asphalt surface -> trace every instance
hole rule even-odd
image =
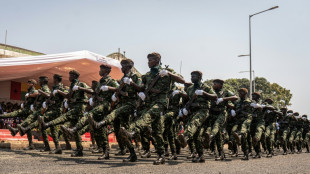
[[[299,154],[290,154],[285,156],[281,155],[275,156],[271,158],[262,157],[261,159],[251,159],[248,161],[242,161],[240,156],[233,158],[229,157],[224,161],[215,161],[213,156],[206,155],[206,163],[192,163],[191,160],[186,159],[187,151],[183,150],[177,161],[167,161],[165,165],[155,166],[151,163],[157,157],[154,153],[150,159],[143,159],[139,158],[139,161],[134,163],[123,163],[122,159],[128,156],[115,156],[116,150],[111,150],[110,160],[99,161],[97,159],[100,154],[93,154],[89,151],[85,150],[84,157],[74,158],[70,157],[71,151],[66,151],[61,155],[50,155],[46,152],[39,152],[39,150],[26,151],[22,150],[16,150],[0,149],[0,173],[84,173],[157,173],[239,173],[306,173],[310,173],[310,154],[305,153]]]

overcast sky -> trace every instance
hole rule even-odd
[[[130,0],[112,0],[108,1],[100,0],[55,0],[51,1],[33,0],[21,1],[11,0],[9,1],[1,1],[0,20],[0,43],[4,42],[5,29],[8,30],[8,44],[48,54],[84,50],[88,50],[103,55],[107,55],[120,49],[126,52],[126,56],[133,59],[138,70],[143,73],[148,71],[146,55],[154,51],[161,53],[163,64],[167,64],[176,71],[180,73],[180,62],[183,61],[182,74],[186,79],[190,81],[190,72],[194,70],[200,70],[204,73],[203,79],[226,78],[248,78],[250,74],[238,72],[249,70],[249,57],[236,57],[241,54],[249,54],[249,38],[248,19],[249,15],[269,8],[278,5],[280,8],[257,15],[252,18],[252,51],[253,67],[256,76],[264,77],[271,82],[275,82],[288,89],[293,93],[292,104],[291,108],[302,113],[310,114],[309,100],[310,72],[309,46],[310,36],[310,0],[221,0],[217,1],[211,0],[142,0],[138,1]]]

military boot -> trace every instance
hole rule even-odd
[[[30,129],[30,127],[29,126],[25,128],[23,127],[19,124],[18,123],[17,127],[19,131],[20,135],[21,136],[25,135]]]
[[[47,144],[45,141],[44,144],[45,145],[44,149],[41,149],[40,152],[44,152],[51,151],[48,141]]]
[[[12,136],[14,136],[18,133],[18,129],[16,128],[14,128],[8,125],[8,128],[11,133]]]
[[[162,154],[158,155],[157,161],[156,159],[153,163],[153,165],[155,165],[165,164],[165,158],[163,154]]]
[[[59,145],[59,143],[55,143],[55,149],[48,154],[62,154],[62,150]]]
[[[129,131],[127,130],[123,127],[121,127],[119,131],[119,134],[120,138],[124,139],[126,142],[128,140],[129,142],[129,140],[134,138],[136,134],[136,132],[134,131]]]
[[[249,160],[249,156],[248,151],[245,151],[244,154],[244,158],[243,156],[242,160]]]
[[[273,157],[272,156],[272,152],[270,151],[269,150],[266,157],[269,158]]]
[[[109,150],[108,149],[104,150],[104,151],[102,156],[98,157],[98,161],[99,160],[109,159]]]
[[[92,150],[92,153],[103,153],[104,151],[102,147],[98,147],[97,149]]]
[[[309,151],[309,147],[307,143],[305,144],[306,150],[305,154],[306,153],[310,153]]]
[[[260,152],[256,152],[255,156],[252,157],[254,158],[261,158],[261,156]]]
[[[192,162],[197,163],[204,163],[205,162],[205,158],[203,154],[201,153],[198,155],[199,156],[193,159],[192,158]]]
[[[29,146],[23,149],[26,150],[34,150],[35,148],[33,143],[31,142],[29,142]]]
[[[151,157],[151,153],[150,150],[146,150],[141,154],[141,158],[150,158]]]
[[[169,158],[169,160],[177,160],[177,155],[175,149],[171,149],[171,154],[172,154]]]
[[[221,151],[219,151],[219,157],[215,158],[216,161],[221,161],[225,160],[225,154],[223,150]]]
[[[66,144],[64,149],[62,150],[71,150],[71,148],[72,150],[71,145],[69,141],[65,141]]]
[[[187,159],[191,159],[196,157],[197,155],[195,151],[194,151],[192,152],[191,153],[188,157],[187,155]]]
[[[118,156],[122,156],[126,155],[126,150],[124,149],[120,149],[120,151],[114,155]]]
[[[137,160],[137,156],[135,152],[134,148],[131,148],[129,149],[130,153],[129,157],[127,157],[127,158],[122,161],[124,162],[136,162]]]
[[[83,148],[77,148],[77,150],[71,154],[71,157],[82,157],[83,155]]]

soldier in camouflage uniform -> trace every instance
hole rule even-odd
[[[310,131],[310,122],[307,118],[307,115],[303,115],[302,118],[304,122],[303,127],[303,136],[302,134],[303,141],[303,145],[306,149],[306,153],[310,153],[309,149],[309,145]]]
[[[237,120],[234,126],[233,127],[231,132],[237,142],[237,144],[242,145],[242,150],[244,153],[244,158],[241,160],[248,160],[249,147],[248,146],[247,137],[250,132],[250,127],[252,120],[252,115],[251,100],[247,98],[247,95],[248,91],[246,88],[242,88],[238,90],[240,99],[236,102],[235,109],[234,111],[233,109],[233,116],[236,116]]]
[[[97,123],[91,116],[88,121],[97,129],[113,124],[114,131],[121,151],[116,154],[118,155],[126,155],[126,148],[119,136],[119,131],[120,127],[124,127],[127,129],[129,128],[130,116],[133,114],[136,107],[136,101],[138,98],[136,89],[133,85],[141,85],[141,78],[136,74],[132,70],[134,63],[131,59],[126,59],[121,61],[122,71],[125,75],[121,78],[121,82],[120,86],[114,94],[113,93],[112,99],[116,104],[116,108],[101,121]],[[131,155],[129,158],[133,161],[137,158],[133,156],[131,156],[135,154],[131,152]],[[134,149],[130,148],[130,151],[134,151]]]
[[[164,69],[160,66],[161,57],[159,53],[152,53],[147,55],[150,72],[148,72],[142,76],[142,85],[136,87],[141,91],[138,96],[142,99],[139,100],[138,107],[140,106],[140,101],[143,101],[145,109],[141,112],[141,116],[133,123],[129,127],[129,132],[125,128],[121,128],[120,133],[123,138],[128,142],[127,140],[132,138],[139,134],[145,128],[151,125],[152,129],[152,135],[157,143],[155,147],[158,155],[158,159],[153,162],[154,165],[164,164],[165,162],[164,152],[163,131],[163,112],[167,109],[168,101],[167,103],[168,97],[169,91],[170,91],[174,82],[183,83],[185,82],[183,78],[176,74],[173,70],[168,68]],[[134,154],[134,151],[130,152]]]
[[[300,115],[297,120],[298,120],[297,123],[297,130],[295,138],[295,140],[294,140],[296,144],[297,149],[297,153],[301,153],[302,152],[303,136],[302,137],[303,131],[303,126],[305,122],[304,121],[301,117]]]
[[[1,116],[1,118],[8,118],[23,117],[25,118],[32,114],[33,112],[31,109],[31,105],[33,105],[38,95],[38,91],[35,89],[35,85],[37,84],[36,80],[32,79],[29,79],[28,82],[28,91],[25,96],[25,102],[21,104],[21,109],[15,111]],[[26,150],[30,150],[34,149],[34,146],[32,142],[32,134],[30,130],[27,134],[28,142],[29,140],[29,145],[26,149]],[[13,128],[10,126],[8,126],[9,129],[12,135],[13,136],[14,136],[18,133],[18,129],[17,128]]]
[[[177,160],[176,147],[175,141],[176,137],[176,132],[175,134],[177,121],[176,119],[179,113],[180,102],[181,96],[182,91],[175,87],[172,91],[169,98],[169,103],[168,108],[164,115],[164,125],[165,123],[164,130],[164,134],[163,134],[165,142],[165,156],[168,157],[169,155],[168,149],[168,145],[170,146],[171,154],[169,160]]]
[[[292,113],[292,114],[289,115],[290,119],[290,123],[289,124],[290,128],[290,132],[288,140],[288,145],[290,149],[290,154],[294,154],[295,152],[295,141],[294,141],[296,136],[297,130],[297,121],[299,120],[297,120],[299,116],[299,113],[297,112],[293,113],[290,109],[290,112],[289,111],[287,112]]]
[[[104,119],[111,111],[112,96],[118,87],[118,83],[109,75],[111,71],[111,66],[107,64],[101,64],[99,74],[102,78],[100,80],[96,90],[94,91],[88,88],[80,88],[80,90],[91,94],[95,94],[95,97],[91,99],[90,103],[93,107],[93,109],[87,113],[75,124],[73,128],[69,129],[64,126],[61,126],[62,130],[72,135],[81,133],[79,131],[85,126],[89,124],[89,117],[91,117],[98,122]],[[109,159],[109,150],[108,127],[102,127],[98,128],[94,127],[95,138],[99,150],[101,147],[103,150],[103,155],[97,160]]]
[[[192,153],[192,162],[205,162],[203,151],[202,138],[201,139],[202,134],[201,130],[205,122],[209,116],[210,101],[217,99],[217,96],[211,87],[210,87],[205,83],[201,82],[202,78],[202,73],[199,71],[193,71],[191,74],[191,80],[193,84],[187,88],[186,93],[187,94],[183,94],[183,97],[188,100],[188,101],[185,107],[182,111],[183,115],[186,116],[186,123],[184,131],[184,137],[188,144],[194,144],[196,152],[198,153],[198,157],[195,158],[194,150]]]
[[[62,80],[62,76],[58,74],[54,74],[53,79],[53,81],[54,85],[52,89],[54,91],[51,93],[41,91],[41,95],[46,96],[44,97],[49,98],[42,104],[43,110],[42,109],[41,113],[43,116],[44,121],[50,121],[58,117],[62,114],[63,110],[62,108],[63,104],[64,97],[55,91],[59,90],[63,92],[67,92],[67,90],[66,90],[61,82]],[[55,145],[55,150],[50,152],[52,154],[60,154],[63,152],[62,151],[59,145],[58,135],[58,131],[56,127],[55,126],[51,126],[50,128],[52,137]],[[31,130],[38,127],[38,121],[36,120],[28,126],[26,127],[21,126],[23,125],[18,125],[20,132],[21,136],[22,135]],[[46,130],[42,130],[42,134],[43,140],[45,147],[44,151],[50,151],[47,132]]]
[[[69,111],[61,115],[57,118],[53,120],[46,123],[44,121],[43,117],[38,117],[39,125],[41,129],[46,129],[52,126],[54,126],[68,122],[70,122],[71,126],[75,125],[83,115],[85,111],[86,107],[86,103],[88,98],[86,94],[83,90],[79,90],[79,88],[91,89],[88,87],[86,83],[82,82],[80,82],[78,78],[79,78],[80,74],[79,72],[75,70],[71,70],[69,73],[69,80],[71,83],[68,93],[64,92],[60,90],[53,91],[54,96],[58,93],[64,97],[69,99],[65,103],[66,108],[70,108]],[[79,156],[83,156],[83,152],[82,151],[83,149],[81,140],[81,136],[77,133],[75,133],[74,136],[76,143],[77,150],[70,156],[74,157]]]
[[[32,123],[34,123],[41,114],[42,105],[45,100],[46,100],[46,96],[41,93],[50,93],[50,90],[48,86],[48,77],[44,76],[40,76],[42,77],[39,77],[39,83],[41,88],[38,91],[39,93],[34,102],[30,107],[33,112],[33,113],[28,116],[20,125],[17,125],[18,128],[21,136],[25,134],[20,130],[22,128],[20,127],[25,127],[31,124]],[[34,147],[32,141],[32,137],[30,137],[28,136],[29,145],[29,149],[33,149]],[[45,144],[45,148],[49,150],[49,146]]]
[[[214,90],[216,94],[218,99],[215,101],[211,101],[210,117],[205,127],[206,127],[205,137],[207,144],[211,144],[212,141],[217,144],[217,151],[218,149],[219,157],[215,159],[217,160],[224,160],[225,156],[224,155],[224,142],[222,133],[227,119],[227,114],[226,110],[227,110],[228,101],[234,101],[238,100],[238,97],[228,90],[223,88],[224,81],[219,79],[215,79],[214,81],[213,79],[213,90]]]
[[[275,135],[277,130],[276,127],[276,122],[278,118],[278,117],[282,115],[283,114],[276,109],[278,108],[275,108],[272,106],[273,102],[273,100],[269,98],[265,100],[266,105],[263,111],[264,111],[265,115],[265,129],[266,127],[265,134],[266,146],[268,151],[267,153],[267,157],[271,157],[274,155]]]
[[[289,117],[287,112],[287,108],[282,108],[280,109],[283,115],[280,117],[278,122],[279,124],[280,130],[279,128],[280,145],[282,146],[284,153],[283,151],[283,155],[287,155],[287,143],[288,135],[290,131],[289,124]]]

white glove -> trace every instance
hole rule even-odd
[[[115,92],[112,96],[112,101],[115,102],[117,101],[117,97],[115,96]]]
[[[124,83],[130,85],[130,84],[132,81],[132,79],[127,77],[124,77],[123,80]]]
[[[267,106],[263,104],[262,103],[261,107],[264,108]]]
[[[160,76],[167,76],[168,75],[168,71],[166,70],[161,70],[159,73]]]
[[[54,90],[53,91],[53,95],[55,96],[58,92],[58,90],[56,89]]]
[[[257,104],[253,103],[251,103],[250,106],[254,108],[258,107],[257,106]]]
[[[138,111],[134,110],[134,117],[137,117],[137,112]]]
[[[94,105],[93,98],[90,98],[89,101],[89,105],[92,106]]]
[[[272,112],[269,110],[267,110],[268,115],[270,113]]]
[[[203,90],[196,90],[195,93],[197,95],[203,95]]]
[[[174,96],[180,93],[180,91],[178,90],[174,90],[172,94],[172,96]]]
[[[182,113],[183,111],[183,115],[186,115],[184,116],[188,115],[188,112],[186,108],[183,108]]]
[[[292,116],[293,114],[292,113],[288,113],[287,116]]]
[[[231,114],[234,118],[236,115],[236,114],[235,110],[231,110]]]
[[[26,98],[29,97],[29,93],[26,93],[25,96]]]
[[[42,106],[45,110],[47,107],[46,102],[43,102]]]
[[[100,90],[104,91],[108,91],[108,89],[109,91],[108,86],[101,86]]]
[[[33,104],[30,106],[31,111],[35,111]]]
[[[183,117],[183,115],[182,110],[179,110],[179,114],[178,117]]]
[[[22,104],[20,105],[23,110],[24,107],[24,103],[20,103]]]
[[[139,92],[138,95],[142,100],[143,101],[144,101],[146,97],[144,93],[145,92]]]
[[[216,102],[217,105],[225,100],[222,98],[218,98]]]
[[[70,106],[68,104],[66,100],[64,103],[64,107],[67,108]]]
[[[74,86],[73,86],[72,90],[74,91],[78,90],[78,86],[76,85]]]

